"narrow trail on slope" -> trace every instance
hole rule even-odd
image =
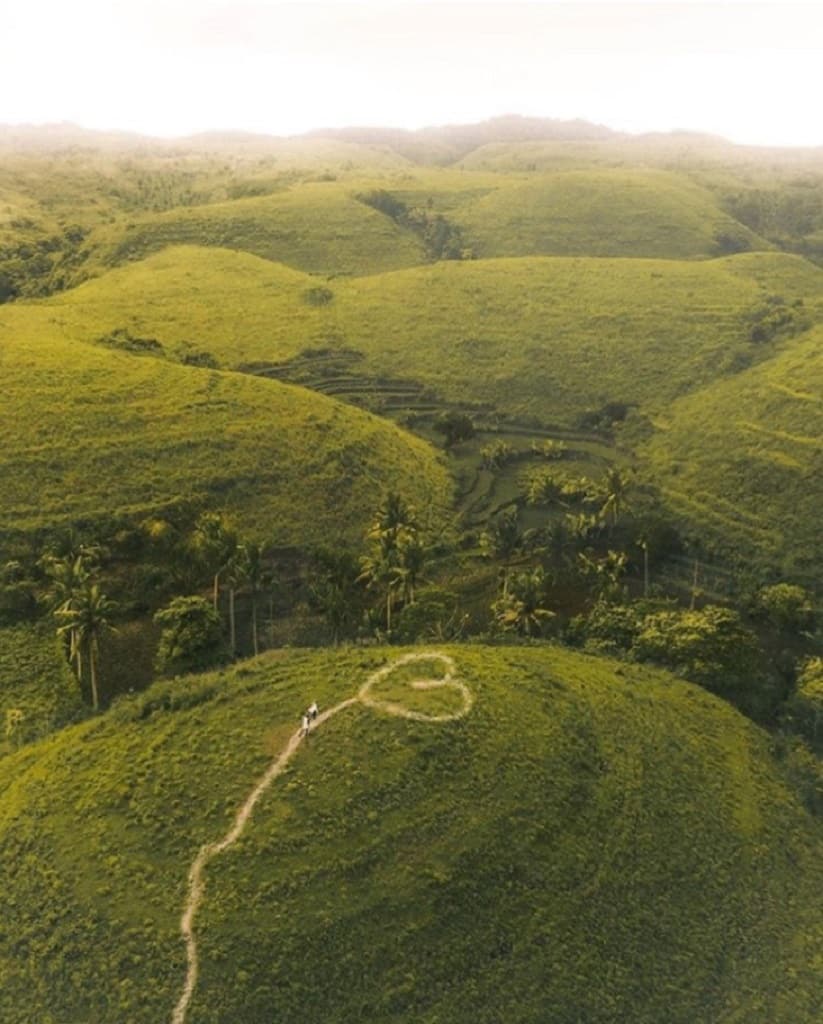
[[[461,718],[468,714],[473,704],[473,695],[465,683],[454,677],[455,663],[449,656],[437,651],[407,653],[370,675],[355,696],[343,701],[319,715],[312,726],[312,731],[346,708],[358,704],[395,716],[423,722],[444,723]],[[180,924],[180,930],[186,945],[187,973],[183,990],[172,1016],[172,1024],[185,1024],[186,1015],[198,980],[199,966],[194,924],[205,890],[204,871],[210,861],[235,843],[241,836],[256,804],[275,779],[285,770],[304,738],[302,731],[297,730],[260,779],[238,812],[231,828],[221,840],[202,845],[188,873],[188,894]],[[401,704],[373,696],[373,687],[386,679],[397,669],[418,662],[438,662],[446,668],[443,677],[411,680],[407,685],[413,690],[424,691],[446,688],[457,690],[462,698],[462,705],[457,712],[434,715],[408,709]]]

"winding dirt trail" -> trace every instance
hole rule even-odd
[[[354,697],[347,699],[320,714],[311,727],[313,731],[344,709],[359,703],[387,714],[423,722],[444,723],[461,718],[468,714],[473,704],[473,695],[467,685],[455,677],[455,663],[449,656],[438,651],[412,652],[400,657],[370,675]],[[185,1024],[186,1016],[198,979],[199,966],[194,922],[205,892],[204,872],[209,862],[236,842],[242,834],[256,804],[275,779],[285,770],[304,738],[302,731],[297,730],[260,779],[238,812],[231,828],[221,840],[201,846],[188,874],[188,893],[180,924],[180,930],[186,945],[187,973],[182,993],[172,1015],[172,1024]],[[457,690],[462,697],[462,706],[454,713],[435,715],[408,709],[401,704],[374,696],[372,692],[375,686],[389,677],[396,669],[419,662],[436,662],[445,667],[445,674],[438,678],[422,678],[409,681],[407,685],[413,690],[424,691],[446,688]]]

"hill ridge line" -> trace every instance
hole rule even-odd
[[[314,723],[315,729],[344,709],[359,703],[395,716],[418,721],[440,723],[457,720],[468,714],[473,704],[473,695],[464,682],[454,678],[455,664],[450,656],[438,651],[409,652],[372,673],[354,696],[341,702],[319,715]],[[281,775],[307,735],[301,728],[292,735],[286,745],[269,766],[237,813],[232,827],[221,840],[201,846],[188,874],[188,894],[180,924],[180,931],[186,944],[187,970],[183,991],[172,1015],[171,1024],[185,1024],[186,1016],[198,980],[199,966],[194,921],[205,891],[204,871],[210,860],[233,845],[241,836],[257,802],[277,777]],[[449,686],[459,691],[463,700],[462,707],[456,712],[439,715],[433,715],[411,710],[399,704],[372,696],[371,689],[399,667],[421,661],[439,661],[446,667],[446,673],[442,678],[410,680],[409,687],[421,692]]]

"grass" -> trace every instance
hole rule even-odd
[[[42,303],[5,308],[0,321],[32,338],[44,323],[54,337],[92,342],[119,332],[159,341],[165,360],[131,359],[129,372],[152,377],[171,374],[164,388],[173,394],[179,380],[206,382],[209,376],[180,377],[173,363],[193,351],[207,351],[222,367],[259,367],[405,420],[410,414],[423,424],[439,407],[468,407],[484,422],[523,430],[572,426],[582,415],[609,402],[624,402],[653,435],[647,461],[653,481],[664,481],[669,504],[696,529],[711,523],[725,545],[748,558],[756,547],[771,564],[786,560],[799,526],[811,554],[799,553],[794,564],[816,565],[814,465],[809,460],[815,432],[802,424],[802,403],[785,428],[764,421],[747,391],[749,383],[776,376],[797,345],[800,363],[814,362],[813,347],[794,336],[752,342],[753,324],[776,297],[803,322],[813,322],[823,310],[823,273],[801,258],[777,253],[750,253],[709,261],[529,257],[440,264],[348,280],[326,280],[321,304],[311,301],[318,279],[243,253],[197,247],[170,248]],[[267,383],[234,381],[230,387],[263,397]],[[180,456],[180,472],[195,472],[196,445]],[[791,405],[789,395],[771,391],[769,402]],[[724,410],[718,417],[700,410],[712,408],[716,394]],[[768,443],[764,432],[774,428],[788,436]],[[726,430],[727,424],[743,420],[760,427]],[[32,376],[20,375],[20,403]],[[113,353],[99,349],[94,358],[110,363]],[[699,479],[710,461],[712,483]],[[28,497],[14,511],[25,516]]]
[[[710,695],[657,673],[555,649],[466,647],[449,650],[477,701],[467,720],[442,726],[389,719],[359,706],[323,726],[258,806],[240,843],[209,866],[197,930],[202,968],[190,1022],[334,1021],[553,1021],[726,1024],[736,1021],[812,1024],[818,1019],[821,868],[820,832],[788,790],[768,753],[766,736]],[[231,672],[166,683],[0,763],[0,852],[9,868],[0,898],[0,1013],[19,1024],[47,1021],[154,1022],[168,1018],[182,986],[184,963],[177,927],[189,865],[199,845],[220,836],[265,766],[296,726],[299,709],[315,697],[323,708],[353,694],[367,675],[397,651],[275,652]]]
[[[548,176],[535,174],[519,184],[506,182],[494,191],[464,206],[453,216],[471,246],[478,254],[489,257],[540,255],[622,256],[685,259],[712,256],[724,252],[724,245],[744,249],[764,249],[769,245],[720,210],[713,195],[677,173],[632,168],[623,170],[569,171]]]
[[[61,660],[54,624],[49,619],[35,625],[23,624],[0,628],[0,727],[4,730],[0,737],[0,755],[10,753],[22,743],[32,741],[82,716],[83,708],[78,687],[66,664]],[[22,711],[22,718],[17,726],[10,730],[8,712]]]
[[[124,227],[119,223],[112,228],[98,232],[90,241],[92,253],[88,266],[107,266],[141,258],[169,246],[184,244],[211,245],[244,251],[312,273],[327,274],[363,274],[415,265],[426,261],[423,247],[415,236],[354,198],[351,188],[335,182],[308,183],[275,194],[173,210],[140,218]]]
[[[226,366],[287,361],[307,349],[349,349],[365,357],[356,371],[371,377],[407,377],[453,402],[486,403],[509,415],[563,424],[609,400],[637,404],[648,413],[771,352],[750,343],[751,317],[769,295],[780,294],[788,304],[801,298],[813,318],[823,306],[823,273],[798,257],[767,253],[742,255],[708,262],[614,259],[532,258],[448,262],[328,284],[331,300],[317,307],[307,301],[307,291],[318,284],[312,278],[239,254],[192,248],[172,249],[50,300],[55,324],[89,340],[120,327],[171,344],[194,341]]]
[[[53,323],[50,307],[13,305],[0,311],[5,402],[0,407],[0,473],[5,481],[0,530],[20,531],[116,515],[139,517],[180,497],[200,497],[208,506],[228,509],[242,530],[283,545],[307,545],[339,539],[356,546],[383,491],[400,488],[419,509],[430,509],[434,524],[450,502],[451,488],[446,471],[431,448],[383,420],[302,389],[253,377],[181,365],[72,340]]]
[[[786,573],[816,582],[823,557],[823,540],[819,527],[819,482],[823,476],[823,369],[820,356],[823,333],[819,327],[802,337],[794,339],[771,359],[727,381],[720,381],[674,404],[645,449],[651,466],[671,503],[703,526],[706,534],[716,540],[736,534],[735,548],[750,558],[754,552],[768,551],[783,564]]]

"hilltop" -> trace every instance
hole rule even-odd
[[[208,866],[205,901],[197,921],[201,970],[190,1023],[319,1019],[334,1021],[562,1021],[721,1024],[744,1018],[753,1024],[813,1024],[819,1017],[821,851],[819,831],[787,789],[769,755],[766,736],[721,702],[663,674],[556,650],[462,647],[449,650],[476,703],[466,719],[442,724],[404,721],[357,705],[323,725],[261,800],[240,842]],[[9,872],[0,899],[6,953],[0,967],[2,1016],[26,1024],[47,1019],[152,1022],[169,1018],[182,986],[185,953],[177,932],[188,868],[199,845],[224,835],[240,803],[296,726],[296,710],[312,697],[324,708],[355,694],[368,674],[399,652],[363,649],[337,652],[276,652],[229,673],[165,684],[117,705],[110,713],[0,761],[0,849]],[[442,711],[449,695],[409,695],[402,680],[444,669],[434,661],[380,683],[383,696]]]

